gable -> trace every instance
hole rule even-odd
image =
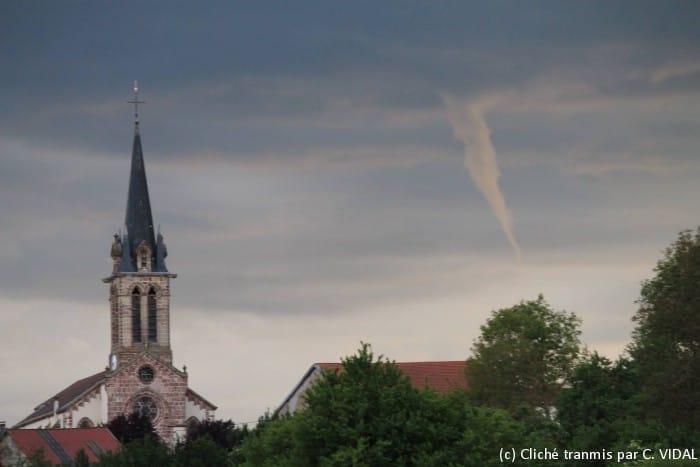
[[[178,369],[171,364],[159,358],[146,350],[143,351],[127,361],[120,364],[118,368],[114,371],[107,373],[107,377],[113,380],[117,380],[121,378],[125,375],[132,377],[137,373],[139,369],[146,365],[152,367],[158,375],[168,375],[168,378],[173,378],[186,379],[186,373]]]
[[[142,352],[125,364],[120,366],[117,370],[108,375],[105,384],[107,391],[110,396],[110,404],[114,401],[115,397],[123,403],[139,393],[151,393],[170,400],[174,397],[178,400],[184,398],[187,384],[187,375],[170,364],[147,352]],[[131,410],[124,407],[125,413]]]

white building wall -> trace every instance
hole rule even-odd
[[[71,410],[72,428],[76,428],[79,427],[80,420],[85,417],[89,418],[92,423],[92,426],[97,426],[101,423],[105,423],[107,421],[102,419],[102,405],[103,407],[102,398],[102,389],[105,385],[101,385],[100,390],[87,398],[87,401],[77,404]]]
[[[185,409],[185,421],[189,420],[191,417],[195,417],[201,421],[207,420],[208,416],[207,410],[201,408],[193,402],[188,398],[186,402]]]
[[[100,423],[105,424],[109,421],[108,418],[108,395],[106,389],[106,385],[102,384],[100,387],[101,411]]]
[[[94,391],[81,403],[77,403],[72,407],[56,415],[50,414],[45,417],[31,423],[22,427],[24,429],[35,429],[53,427],[58,422],[60,428],[76,428],[83,417],[89,418],[92,422],[93,426],[97,426],[101,423],[106,423],[106,410],[102,409],[106,401],[106,393],[102,384],[98,391]]]
[[[22,427],[22,429],[36,429],[49,427],[53,425],[52,421],[54,420],[52,415],[50,415],[46,417],[27,425]]]
[[[287,403],[279,409],[279,415],[283,415],[292,414],[299,410],[303,410],[306,406],[305,394],[312,384],[322,376],[322,371],[319,367],[315,367],[313,372],[304,380],[303,380],[299,386],[289,398]]]

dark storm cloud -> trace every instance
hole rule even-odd
[[[129,119],[124,109],[130,80],[139,78],[150,106],[143,111],[153,144],[152,157],[206,150],[227,155],[234,153],[267,154],[274,150],[296,148],[289,157],[303,153],[311,145],[348,146],[348,137],[357,140],[426,137],[426,133],[374,124],[371,129],[359,125],[339,136],[327,127],[288,128],[289,120],[310,119],[324,123],[342,118],[336,103],[347,102],[347,109],[380,109],[391,112],[441,109],[438,93],[472,94],[521,86],[550,68],[572,68],[602,94],[618,95],[651,92],[646,79],[604,75],[610,63],[643,70],[676,56],[697,54],[698,32],[692,19],[697,16],[698,5],[645,2],[583,2],[575,4],[544,2],[525,8],[516,2],[448,2],[437,5],[421,2],[396,2],[339,4],[312,2],[283,7],[264,3],[119,3],[65,2],[60,4],[27,2],[3,5],[2,58],[9,64],[0,75],[0,95],[7,109],[0,114],[0,125],[15,139],[30,139],[41,147],[87,148],[103,155],[123,152],[123,136],[113,131]],[[612,43],[632,52],[608,57],[597,49]],[[689,89],[698,89],[693,76],[676,78],[686,81]],[[328,141],[312,142],[311,133]],[[668,83],[657,83],[653,90],[663,89]]]
[[[700,3],[643,1],[431,2],[418,1],[294,2],[22,2],[0,2],[0,372],[8,375],[0,417],[13,423],[50,392],[104,365],[108,349],[108,289],[100,280],[111,271],[111,235],[123,226],[132,136],[131,82],[138,78],[146,104],[140,108],[143,146],[155,224],[160,224],[169,250],[168,267],[179,276],[172,284],[173,349],[179,362],[192,367],[193,384],[221,405],[217,417],[252,421],[284,395],[310,362],[349,354],[362,339],[396,360],[462,359],[489,312],[544,293],[554,307],[576,312],[584,321],[584,339],[611,358],[627,344],[638,285],[679,230],[693,226],[700,191],[697,153],[700,88]],[[464,165],[468,136],[476,134],[492,146],[493,175],[512,215],[512,230],[524,256],[517,265],[499,224]],[[445,102],[474,115],[471,120],[449,119]],[[259,360],[270,370],[259,375]]]
[[[498,226],[483,210],[483,202],[460,165],[463,155],[444,114],[442,93],[466,99],[495,96],[500,100],[484,116],[503,167],[519,172],[503,174],[503,190],[528,248],[576,244],[586,248],[615,238],[614,228],[577,236],[581,225],[571,220],[541,234],[539,213],[587,212],[594,201],[556,176],[562,170],[577,173],[605,173],[632,166],[655,171],[666,159],[691,164],[697,142],[688,114],[671,119],[679,106],[665,104],[664,112],[636,112],[638,102],[696,95],[699,89],[697,5],[692,3],[622,2],[538,3],[527,7],[515,2],[402,2],[304,3],[284,7],[263,3],[163,3],[25,2],[2,5],[1,57],[4,65],[0,72],[3,202],[0,214],[15,221],[3,229],[7,264],[0,286],[8,294],[71,295],[70,289],[92,278],[89,268],[58,281],[49,280],[57,269],[90,250],[91,264],[110,267],[104,253],[110,234],[122,226],[132,116],[126,103],[132,78],[138,78],[147,104],[142,110],[143,141],[157,223],[163,222],[175,265],[186,265],[193,281],[183,280],[183,303],[195,306],[198,289],[210,289],[201,305],[225,308],[255,308],[267,311],[333,308],[330,296],[345,293],[343,303],[370,303],[392,293],[363,291],[362,284],[421,270],[432,256],[457,255],[475,245],[486,251],[499,248]],[[228,180],[196,181],[186,167],[224,171],[228,169],[276,173],[274,188],[257,177],[263,188],[230,189]],[[314,292],[330,294],[321,305],[296,293],[307,284],[325,284]],[[28,286],[31,277],[47,285],[39,293]],[[200,241],[209,246],[194,254],[190,249]],[[177,178],[158,178],[171,169]],[[415,258],[409,267],[401,258]]]

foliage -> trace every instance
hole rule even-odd
[[[363,343],[357,354],[342,360],[343,370],[328,372],[314,384],[307,394],[307,408],[290,417],[269,421],[263,429],[246,439],[240,449],[246,465],[271,466],[360,465],[366,466],[399,465],[441,466],[446,465],[496,465],[499,447],[519,445],[528,439],[523,425],[501,410],[467,406],[462,395],[441,396],[431,391],[416,389],[393,363],[374,356],[369,345]]]
[[[557,420],[561,427],[564,435],[562,441],[564,446],[571,450],[586,451],[594,451],[604,449],[610,450],[617,446],[622,445],[639,436],[638,428],[631,428],[639,424],[638,417],[640,413],[636,396],[638,385],[638,378],[632,361],[623,358],[614,363],[596,352],[587,356],[579,362],[569,380],[568,387],[563,389],[556,402]]]
[[[656,274],[652,279],[643,282],[639,302],[639,308],[633,319],[637,323],[630,351],[637,363],[641,375],[642,392],[649,415],[662,421],[669,426],[682,426],[695,430],[700,430],[700,227],[695,233],[688,231],[681,232],[675,242],[666,249],[664,256],[657,264],[654,270]]]
[[[88,467],[90,464],[89,459],[85,451],[81,447],[77,452],[74,459],[74,467]]]
[[[579,356],[580,350],[580,320],[572,313],[553,310],[540,295],[537,300],[522,302],[512,307],[493,312],[485,325],[481,326],[481,334],[472,347],[473,356],[467,360],[467,377],[472,401],[478,404],[507,409],[520,418],[527,418],[539,413],[551,418],[550,410],[565,380],[570,374]]]
[[[207,437],[209,438],[220,447],[226,450],[230,450],[238,446],[249,433],[247,427],[240,428],[236,427],[233,421],[229,420],[211,420],[202,421],[190,424],[187,428],[186,439],[188,444],[194,441]]]
[[[25,460],[20,463],[20,466],[25,467],[54,467],[54,463],[46,459],[46,455],[42,447],[31,453]]]
[[[144,437],[134,440],[122,446],[121,450],[103,453],[98,464],[93,464],[102,467],[136,467],[169,466],[173,465],[174,460],[172,451],[165,444],[158,441],[149,435]]]
[[[188,442],[177,446],[173,453],[173,466],[178,467],[221,467],[234,465],[229,457],[228,450],[217,443],[208,434]]]
[[[123,445],[139,439],[150,438],[157,440],[158,436],[155,431],[151,421],[148,417],[137,412],[132,412],[128,417],[122,414],[116,417],[106,425],[106,426]]]

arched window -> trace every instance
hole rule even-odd
[[[149,252],[146,248],[142,248],[139,253],[140,257],[140,269],[143,270],[149,270],[149,262],[150,264]]]
[[[151,271],[151,249],[148,244],[144,240],[136,247],[137,265],[138,271],[142,272],[146,272]]]
[[[132,343],[142,343],[141,322],[141,296],[140,292],[137,287],[133,289],[132,296]]]
[[[157,306],[156,293],[155,289],[151,287],[148,293],[148,338],[149,342],[157,342]]]
[[[89,428],[94,427],[94,424],[91,419],[87,417],[83,417],[79,422],[78,424],[78,428]]]

